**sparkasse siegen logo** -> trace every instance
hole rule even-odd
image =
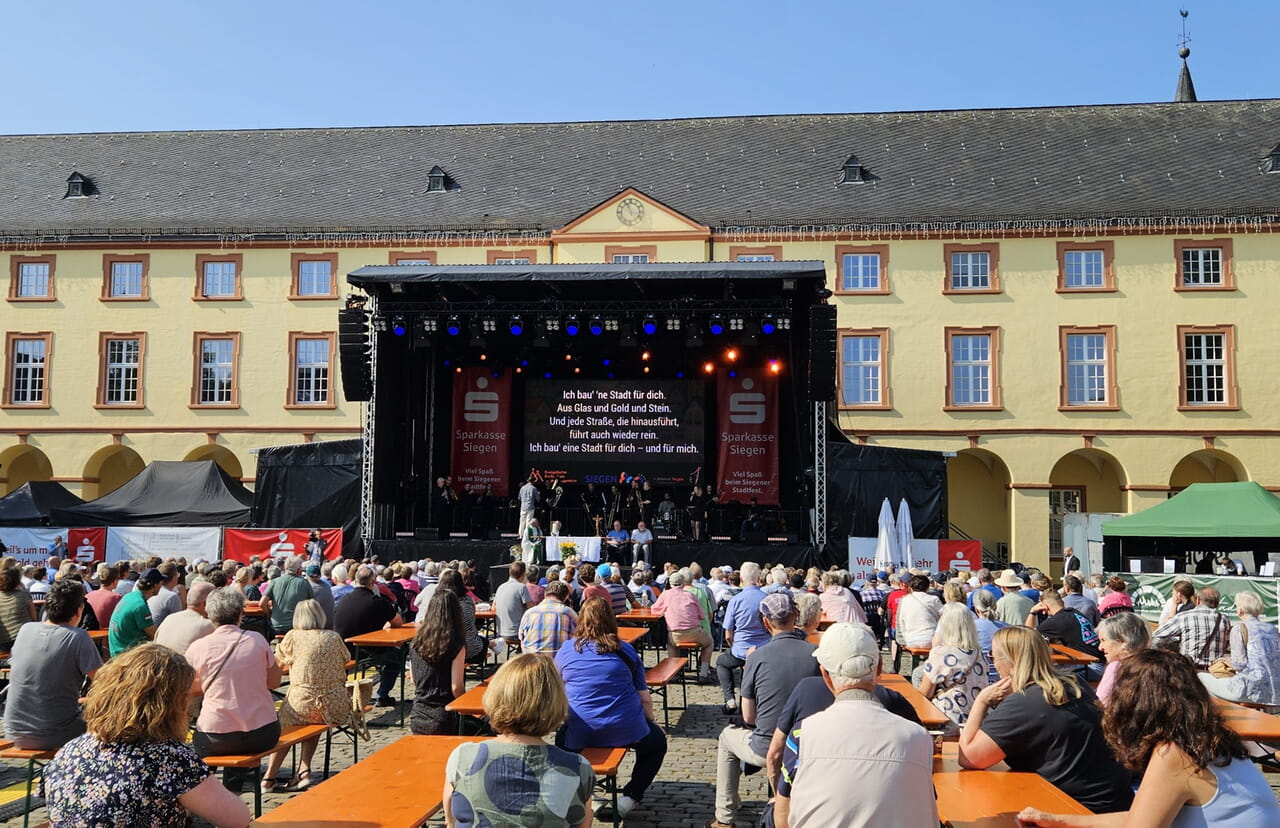
[[[477,390],[468,391],[464,396],[463,403],[463,419],[469,422],[485,423],[497,421],[499,416],[499,395],[491,391],[485,391],[489,384],[488,377],[481,376],[476,379],[475,385]]]
[[[755,387],[755,381],[751,378],[744,378],[741,382],[742,391],[729,395],[729,421],[738,424],[760,424],[765,422],[767,413],[765,393],[751,390]]]

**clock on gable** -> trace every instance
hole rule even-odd
[[[633,226],[637,224],[643,219],[645,210],[643,201],[635,197],[630,196],[620,201],[616,209],[616,215],[619,222],[625,226]]]

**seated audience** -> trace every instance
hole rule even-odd
[[[278,742],[281,729],[270,690],[281,685],[281,671],[267,642],[259,635],[239,628],[244,606],[244,593],[234,588],[225,587],[213,591],[206,600],[206,611],[215,628],[213,633],[194,642],[187,651],[187,658],[196,674],[191,687],[192,695],[204,695],[191,745],[200,756],[257,753],[267,750]],[[224,772],[224,784],[237,794],[246,776],[242,769],[227,768]],[[270,790],[271,779],[263,779],[263,789]]]
[[[972,594],[972,604],[975,615],[975,627],[983,656],[988,666],[988,683],[993,683],[999,680],[999,676],[995,668],[991,653],[991,642],[996,631],[1008,625],[998,619],[996,609],[997,599],[987,590],[977,589]]]
[[[1196,605],[1193,609],[1177,613],[1174,617],[1157,627],[1152,634],[1152,647],[1177,651],[1191,660],[1199,670],[1206,670],[1209,664],[1225,655],[1229,642],[1230,624],[1218,610],[1220,598],[1218,591],[1211,587],[1203,587],[1195,593]]]
[[[421,735],[457,733],[458,714],[447,712],[444,707],[464,692],[465,657],[466,653],[461,603],[452,591],[436,591],[426,606],[424,619],[417,631],[410,647],[409,665],[415,689],[415,695],[410,715],[410,726],[413,733]],[[524,567],[519,561],[511,565]]]
[[[1096,628],[1101,620],[1101,615],[1095,603],[1083,595],[1083,583],[1079,578],[1073,575],[1069,575],[1064,578],[1063,585],[1065,593],[1063,600],[1065,606],[1078,612],[1093,624]]]
[[[21,571],[15,566],[0,567],[0,650],[9,651],[21,627],[25,624],[37,620],[36,610],[31,596],[21,583]]]
[[[347,647],[338,633],[327,628],[324,606],[316,599],[306,599],[295,606],[292,628],[277,645],[276,658],[281,666],[289,668],[290,682],[278,712],[281,726],[316,724],[344,726],[352,721],[352,705],[345,686],[346,680]],[[301,742],[294,779],[286,786],[290,791],[306,790],[311,784],[311,765],[320,736]],[[277,775],[288,750],[283,750],[271,755],[264,779],[264,790],[275,787]]]
[[[927,698],[956,725],[963,725],[977,695],[989,684],[987,664],[980,647],[973,614],[963,602],[947,604],[943,609],[928,658],[919,669],[918,685],[921,693]]]
[[[1198,675],[1213,696],[1232,701],[1268,705],[1280,705],[1280,635],[1274,625],[1263,622],[1260,617],[1263,611],[1261,600],[1254,593],[1242,592],[1235,597],[1236,610],[1241,622],[1232,628],[1230,635],[1230,665],[1236,673],[1228,677],[1219,677],[1206,672]]]
[[[373,570],[368,566],[361,565],[355,573],[356,588],[335,608],[335,630],[343,640],[391,627],[403,627],[403,621],[394,603],[377,589]],[[379,681],[374,701],[378,707],[390,707],[396,704],[392,694],[404,665],[404,657],[397,647],[376,647],[368,657],[371,664],[379,668]],[[474,604],[472,618],[474,624]]]
[[[646,682],[644,665],[632,646],[618,639],[616,619],[604,599],[592,598],[584,602],[575,639],[559,650],[554,660],[563,678],[569,705],[568,719],[556,738],[556,745],[576,752],[588,747],[628,747],[635,751],[635,767],[618,800],[618,817],[624,817],[638,806],[660,769],[667,750],[667,739],[654,720],[653,701]]]
[[[493,600],[498,635],[510,645],[519,644],[519,630],[523,613],[534,604],[526,580],[526,565],[521,561],[514,561],[509,566],[509,578],[494,591]]]
[[[570,592],[568,584],[560,580],[553,580],[547,584],[543,601],[525,612],[522,618],[519,632],[522,652],[555,655],[563,644],[574,636],[578,621],[577,613],[566,603]]]
[[[188,725],[187,704],[195,673],[182,655],[160,645],[142,644],[110,660],[99,672],[86,700],[84,716],[88,732],[66,744],[42,771],[50,824],[54,825],[162,826],[176,828],[188,824],[189,814],[219,826],[247,826],[251,812],[239,798],[219,785],[212,771],[185,741]]]
[[[843,586],[841,572],[829,571],[822,574],[821,581],[823,590],[820,596],[824,614],[833,622],[855,623],[866,624],[866,614],[861,604],[850,590]]]
[[[1157,624],[1162,624],[1172,618],[1178,613],[1195,608],[1194,596],[1195,588],[1192,582],[1184,579],[1179,579],[1174,582],[1170,597],[1164,606]]]
[[[148,604],[149,599],[159,593],[164,577],[156,568],[148,568],[138,579],[135,585],[119,602],[110,619],[108,640],[110,656],[114,658],[128,648],[153,638],[156,628]]]
[[[1100,679],[1103,671],[1101,660],[1105,655],[1099,647],[1099,637],[1093,625],[1078,612],[1065,606],[1062,598],[1055,590],[1049,589],[1042,593],[1040,601],[1032,607],[1032,612],[1028,619],[1028,625],[1041,614],[1046,616],[1036,624],[1036,629],[1049,641],[1086,653],[1098,660],[1083,667],[1083,677],[1087,680],[1095,681]]]
[[[1108,703],[1114,684],[1119,665],[1126,659],[1148,647],[1150,642],[1150,632],[1145,621],[1135,613],[1118,613],[1104,619],[1098,629],[1100,641],[1099,646],[1106,656],[1107,661],[1105,669],[1096,691],[1099,700],[1104,706]]]
[[[806,637],[818,633],[822,620],[822,607],[820,595],[803,592],[797,595],[793,595],[793,600],[796,606],[797,616],[796,627],[804,633]]]
[[[115,567],[104,563],[98,565],[96,575],[98,582],[97,587],[88,593],[87,598],[88,603],[98,621],[99,629],[106,629],[116,606],[123,596],[115,591],[118,578]]]
[[[1022,593],[1024,585],[1023,579],[1012,569],[1008,569],[993,583],[1002,590],[1002,596],[998,599],[996,607],[999,620],[1009,625],[1025,623],[1027,615],[1031,613],[1035,601]]]
[[[567,718],[568,706],[564,684],[550,659],[527,653],[515,656],[500,667],[486,689],[483,702],[485,712],[498,737],[483,742],[462,744],[453,750],[446,763],[443,802],[446,825],[536,825],[551,828],[591,828],[591,798],[595,780],[589,761],[579,755],[547,744],[543,739]]]
[[[1199,681],[1191,662],[1175,653],[1146,649],[1121,662],[1112,696],[1103,718],[1104,730],[1119,759],[1130,772],[1141,775],[1142,782],[1128,812],[1091,816],[1049,814],[1029,806],[1017,815],[1021,825],[1048,828],[1088,828],[1092,826],[1280,826],[1280,806],[1265,777],[1251,761],[1241,739],[1231,730]]]
[[[1117,575],[1113,575],[1107,582],[1108,592],[1096,603],[1100,614],[1104,618],[1117,612],[1132,611],[1133,607],[1132,599],[1127,593],[1127,583]]]
[[[1100,710],[1088,685],[1055,669],[1048,644],[1036,631],[1024,626],[1010,626],[998,631],[993,638],[993,655],[1001,679],[980,692],[959,737],[959,760],[962,767],[984,769],[1004,760],[1011,770],[1036,772],[1096,814],[1127,810],[1132,799],[1128,773],[1118,764],[1102,733]]]
[[[926,575],[912,575],[908,582],[909,592],[902,597],[898,603],[896,613],[896,634],[899,645],[906,647],[927,646],[931,644],[943,606],[937,597],[928,594],[931,579]]]
[[[791,694],[802,679],[817,674],[819,666],[813,658],[814,648],[795,627],[796,612],[792,597],[784,592],[764,596],[758,611],[771,638],[746,657],[741,690],[741,724],[731,723],[722,730],[718,739],[715,799],[715,819],[709,824],[714,828],[733,825],[740,807],[739,778],[746,765],[763,768],[779,715]]]
[[[668,589],[661,594],[653,606],[653,612],[662,614],[669,632],[667,648],[668,657],[677,657],[681,655],[678,644],[690,642],[701,646],[698,679],[699,683],[710,681],[710,671],[712,651],[712,639],[701,623],[705,616],[703,608],[696,595],[686,588],[684,572],[677,571],[670,575]]]
[[[206,614],[206,601],[208,596],[215,588],[211,582],[201,580],[194,583],[187,593],[188,608],[169,615],[158,626],[155,635],[155,642],[184,654],[192,642],[213,632],[214,628]]]
[[[827,709],[805,717],[800,727],[790,732],[783,758],[774,811],[774,824],[781,828],[792,826],[872,825],[893,828],[918,828],[939,824],[936,800],[927,793],[932,790],[933,740],[921,726],[904,720],[880,706],[874,693],[881,662],[879,646],[870,630],[862,625],[840,623],[828,628],[813,656],[820,666],[822,679],[835,699]],[[850,795],[850,780],[856,780],[857,795]],[[857,750],[849,750],[850,742],[857,743]]]
[[[86,608],[83,589],[75,582],[59,581],[52,586],[46,598],[45,621],[24,623],[12,645],[9,682],[4,714],[5,736],[19,748],[35,750],[55,750],[86,731],[79,701],[86,678],[92,678],[102,663],[99,648],[79,625]]]

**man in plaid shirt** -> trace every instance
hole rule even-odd
[[[872,630],[878,643],[883,646],[885,627],[882,614],[884,610],[887,594],[879,586],[879,577],[874,573],[869,576],[866,583],[860,591],[863,607],[867,616],[867,624]]]
[[[564,603],[569,594],[569,587],[564,581],[557,580],[547,583],[544,600],[539,604],[526,610],[521,620],[519,631],[522,651],[528,653],[542,653],[554,655],[566,641],[574,636],[578,620],[575,611]]]
[[[1176,649],[1195,663],[1198,669],[1205,670],[1211,662],[1224,656],[1228,647],[1230,624],[1218,611],[1220,595],[1215,588],[1205,587],[1198,590],[1195,595],[1196,606],[1190,610],[1178,613],[1155,630],[1152,634],[1152,645],[1164,649]]]

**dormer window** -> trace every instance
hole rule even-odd
[[[77,172],[73,172],[67,179],[67,187],[64,198],[71,198],[86,197],[92,195],[94,191],[93,185],[91,180]]]
[[[1265,160],[1263,166],[1265,173],[1280,174],[1280,143],[1273,148]]]
[[[842,177],[839,183],[843,184],[856,183],[861,183],[865,180],[864,175],[864,167],[855,154],[851,155],[844,163],[842,169]]]
[[[437,166],[433,166],[428,175],[428,192],[445,192],[447,189],[447,175],[441,167]]]

